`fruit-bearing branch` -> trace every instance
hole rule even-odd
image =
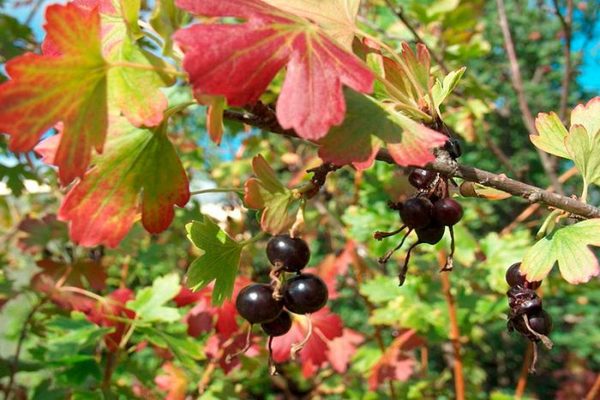
[[[503,174],[497,174],[459,163],[442,153],[437,158],[434,162],[428,164],[425,168],[442,174],[449,177],[456,177],[488,187],[500,190],[516,196],[520,196],[533,203],[541,203],[554,208],[560,209],[580,217],[588,219],[593,218],[600,218],[600,209],[573,198],[554,193],[510,178]],[[282,128],[277,121],[273,109],[261,103],[248,107],[246,112],[227,110],[223,113],[226,119],[233,120],[271,132],[295,138],[299,138],[297,134],[292,130]],[[386,149],[380,149],[375,159],[388,163],[395,164],[393,159]]]

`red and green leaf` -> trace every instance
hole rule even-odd
[[[114,247],[122,240],[138,217],[138,212],[141,211],[141,220],[146,230],[152,233],[159,233],[169,226],[174,216],[173,205],[184,206],[189,199],[188,179],[174,148],[163,129],[152,130],[135,128],[122,118],[118,117],[111,121],[109,136],[104,155],[97,158],[94,166],[71,190],[65,198],[59,211],[59,218],[70,222],[70,235],[72,240],[84,246],[103,244]]]
[[[53,163],[59,166],[59,175],[62,183],[66,184],[83,175],[91,159],[92,148],[102,153],[107,127],[107,88],[106,71],[108,67],[102,56],[100,37],[100,19],[97,9],[87,12],[72,4],[64,6],[56,5],[48,7],[46,17],[47,40],[52,42],[54,51],[47,51],[42,55],[29,53],[9,61],[6,65],[7,72],[11,79],[0,86],[0,130],[11,135],[9,146],[12,151],[30,151],[38,142],[42,134],[60,121],[64,126],[62,138],[54,156]]]
[[[295,216],[299,206],[299,200],[294,196],[292,191],[279,182],[273,170],[262,156],[263,155],[259,155],[253,158],[252,165],[256,177],[248,180],[245,184],[245,188],[244,203],[250,208],[262,210],[261,221],[261,227],[263,231],[273,234],[278,234],[291,226],[295,220]]]
[[[350,91],[346,91],[346,101],[348,108],[346,118],[341,126],[333,128],[327,136],[319,142],[321,146],[318,153],[324,160],[340,165],[352,163],[358,168],[363,169],[368,167],[372,164],[379,149],[385,145],[396,163],[403,166],[422,166],[435,159],[433,149],[441,146],[448,140],[446,136],[412,120],[400,112],[379,102],[373,98]]]
[[[360,92],[371,92],[373,84],[373,75],[359,59],[342,48],[322,30],[308,20],[258,0],[179,0],[176,5],[197,15],[217,17],[233,16],[248,19],[242,24],[197,24],[175,33],[175,41],[185,50],[184,67],[188,73],[196,94],[223,95],[231,106],[241,106],[256,102],[279,71],[287,65],[286,77],[277,104],[277,118],[285,129],[294,129],[302,137],[308,139],[318,139],[326,135],[330,127],[341,123],[344,118],[345,106],[341,85],[346,85]]]

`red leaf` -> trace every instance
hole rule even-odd
[[[332,340],[329,344],[328,358],[331,365],[334,370],[340,373],[346,372],[350,360],[356,351],[358,345],[364,341],[364,336],[350,329],[344,329],[343,335]]]
[[[246,343],[246,332],[237,331],[235,335],[227,336],[219,334],[212,335],[207,341],[205,347],[206,354],[209,358],[218,360],[219,366],[227,373],[229,372],[240,364],[239,357],[234,357],[228,364],[226,361],[228,355],[233,355],[237,353],[243,348]],[[244,356],[252,357],[259,354],[259,348],[256,343],[258,338],[255,336],[251,336],[252,344]]]
[[[70,222],[70,235],[73,241],[83,246],[93,246],[102,244],[115,248],[138,218],[137,212],[139,206],[142,216],[142,222],[147,231],[158,234],[169,226],[174,216],[174,205],[184,206],[190,198],[187,176],[173,146],[163,130],[137,129],[128,124],[123,117],[111,119],[105,154],[97,159],[94,167],[70,191],[64,199],[58,214],[60,219]]]
[[[70,264],[56,262],[50,259],[42,259],[36,263],[43,270],[37,275],[42,274],[47,276],[56,282],[63,279],[65,283],[71,286],[82,287],[86,286],[83,282],[88,282],[91,289],[98,291],[105,289],[107,275],[102,265],[99,263],[91,261],[81,261]]]
[[[329,309],[325,307],[314,314],[310,315],[313,327],[313,331],[311,336],[304,347],[299,354],[302,365],[304,377],[312,376],[319,368],[330,360],[329,355],[331,340],[343,336],[343,324],[341,319],[338,315],[331,313]],[[289,332],[285,335],[279,337],[275,337],[272,344],[273,352],[273,359],[277,362],[282,362],[287,361],[290,357],[290,351],[293,345],[302,341],[306,335],[308,327],[306,317],[305,316],[293,315],[293,325]]]
[[[115,317],[131,319],[135,318],[135,312],[126,308],[125,305],[128,301],[134,299],[134,293],[129,289],[125,288],[121,288],[116,290],[107,296],[107,301],[102,303],[98,302],[87,314],[88,319],[92,322],[103,327],[113,327],[114,331],[105,336],[105,343],[109,351],[116,351],[118,348],[125,331],[129,324],[121,321],[117,321],[110,317]]]
[[[17,241],[19,248],[32,254],[40,254],[51,240],[68,240],[66,225],[62,222],[58,221],[55,214],[49,214],[39,219],[27,217],[18,224],[18,230],[23,233]]]
[[[325,136],[331,126],[340,124],[344,119],[345,105],[342,93],[342,83],[360,92],[371,92],[373,84],[373,75],[355,56],[342,49],[322,31],[306,19],[269,5],[259,0],[178,0],[176,5],[197,15],[214,16],[230,16],[248,18],[247,22],[239,24],[198,24],[177,32],[175,38],[185,51],[184,66],[189,75],[196,94],[224,95],[230,105],[240,106],[257,101],[280,69],[287,65],[287,73],[277,104],[277,118],[284,129],[293,128],[302,138],[317,139]]]
[[[155,382],[160,390],[168,393],[164,400],[184,400],[186,394],[188,381],[184,370],[176,366],[170,362],[166,362],[162,367],[164,373],[155,377]]]
[[[101,153],[106,135],[107,118],[106,91],[106,74],[107,66],[101,54],[100,33],[100,19],[97,10],[87,12],[70,3],[65,6],[55,5],[47,7],[46,22],[47,39],[53,42],[54,55],[40,55],[29,53],[9,61],[6,65],[6,70],[11,79],[0,86],[0,130],[11,135],[9,146],[12,151],[29,151],[35,146],[42,134],[60,121],[64,123],[64,133],[52,163],[58,165],[61,183],[66,184],[83,175],[90,161],[92,148]]]
[[[414,371],[416,363],[406,352],[424,344],[424,340],[416,335],[416,331],[410,329],[405,331],[397,337],[387,349],[380,359],[374,366],[368,381],[370,389],[374,390],[382,383],[389,380],[400,381],[407,381]]]

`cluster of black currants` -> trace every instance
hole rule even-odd
[[[328,299],[328,289],[322,279],[315,275],[301,272],[310,259],[310,251],[306,242],[299,238],[294,238],[288,235],[279,235],[271,238],[268,243],[266,251],[268,259],[272,265],[270,284],[254,283],[242,289],[236,299],[236,308],[239,314],[251,324],[261,324],[262,329],[269,337],[269,350],[271,351],[272,338],[286,334],[292,327],[292,317],[290,313],[305,315],[313,313],[321,309],[326,303]],[[282,282],[285,273],[295,273],[294,276]]]
[[[520,270],[521,263],[515,263],[509,267],[506,273],[506,280],[510,287],[507,293],[510,309],[507,325],[509,332],[516,331],[532,342],[533,346],[533,356],[529,371],[534,372],[537,359],[537,343],[542,342],[548,349],[552,348],[552,341],[546,336],[552,331],[552,320],[549,314],[543,310],[542,301],[535,290],[541,285],[541,281],[535,281],[531,282],[526,280],[525,276],[521,275]]]
[[[447,178],[433,171],[415,168],[408,177],[409,183],[418,190],[417,194],[402,203],[389,203],[390,208],[399,211],[403,224],[398,230],[391,232],[375,232],[374,238],[378,240],[400,233],[405,229],[409,229],[398,245],[379,259],[379,263],[386,264],[395,251],[401,248],[405,241],[412,231],[416,232],[418,240],[410,246],[399,274],[399,280],[400,286],[404,283],[412,250],[417,246],[424,243],[435,245],[441,240],[448,226],[451,237],[451,250],[442,271],[452,270],[452,263],[455,247],[453,226],[460,221],[463,215],[463,208],[458,202],[449,196],[449,182]]]

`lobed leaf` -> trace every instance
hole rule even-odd
[[[70,235],[73,241],[83,246],[92,246],[102,244],[115,248],[138,218],[138,207],[141,211],[141,219],[146,230],[152,233],[159,233],[169,226],[174,216],[173,205],[184,206],[190,198],[187,176],[172,144],[167,137],[163,129],[152,130],[134,128],[122,116],[111,120],[109,138],[107,142],[105,154],[97,159],[94,166],[69,192],[64,199],[58,214],[59,219],[70,222]]]
[[[446,143],[447,137],[411,119],[399,112],[387,107],[371,97],[362,95],[351,91],[346,91],[346,100],[348,107],[346,118],[341,126],[333,128],[327,136],[320,141],[319,155],[325,160],[340,165],[352,163],[358,168],[362,169],[371,165],[380,147],[386,145],[395,162],[403,166],[422,166],[435,159],[432,150]]]
[[[591,219],[560,228],[539,241],[525,254],[521,266],[521,270],[526,276],[529,281],[539,281],[545,278],[557,262],[561,274],[565,280],[572,284],[585,283],[593,277],[600,274],[600,268],[596,257],[588,246],[600,246],[600,219]]]
[[[217,305],[222,304],[225,299],[231,298],[238,269],[243,245],[234,240],[207,216],[203,221],[194,221],[186,225],[189,240],[199,249],[203,251],[202,255],[192,262],[187,273],[187,285],[194,290],[199,290],[215,280],[212,298],[212,302]]]
[[[29,53],[9,61],[6,65],[6,70],[11,79],[0,86],[0,131],[10,134],[9,149],[19,152],[30,151],[37,143],[42,135],[60,121],[64,126],[62,139],[55,153],[53,161],[59,168],[59,176],[62,183],[66,184],[83,175],[90,161],[92,149],[102,152],[106,135],[107,122],[107,84],[106,75],[107,65],[102,56],[100,37],[100,18],[97,10],[86,12],[73,4],[48,6],[46,14],[47,41],[53,42],[52,49],[44,49],[44,55]]]
[[[178,0],[176,5],[197,15],[220,17],[230,16],[246,18],[246,22],[238,24],[197,24],[177,32],[173,38],[185,51],[184,68],[188,73],[196,95],[224,95],[231,106],[240,106],[256,102],[279,71],[286,65],[287,72],[277,104],[277,118],[282,127],[295,130],[301,137],[315,140],[325,136],[330,127],[342,123],[345,112],[342,84],[361,92],[372,92],[373,75],[363,63],[352,54],[344,50],[323,31],[306,19],[258,0]]]

